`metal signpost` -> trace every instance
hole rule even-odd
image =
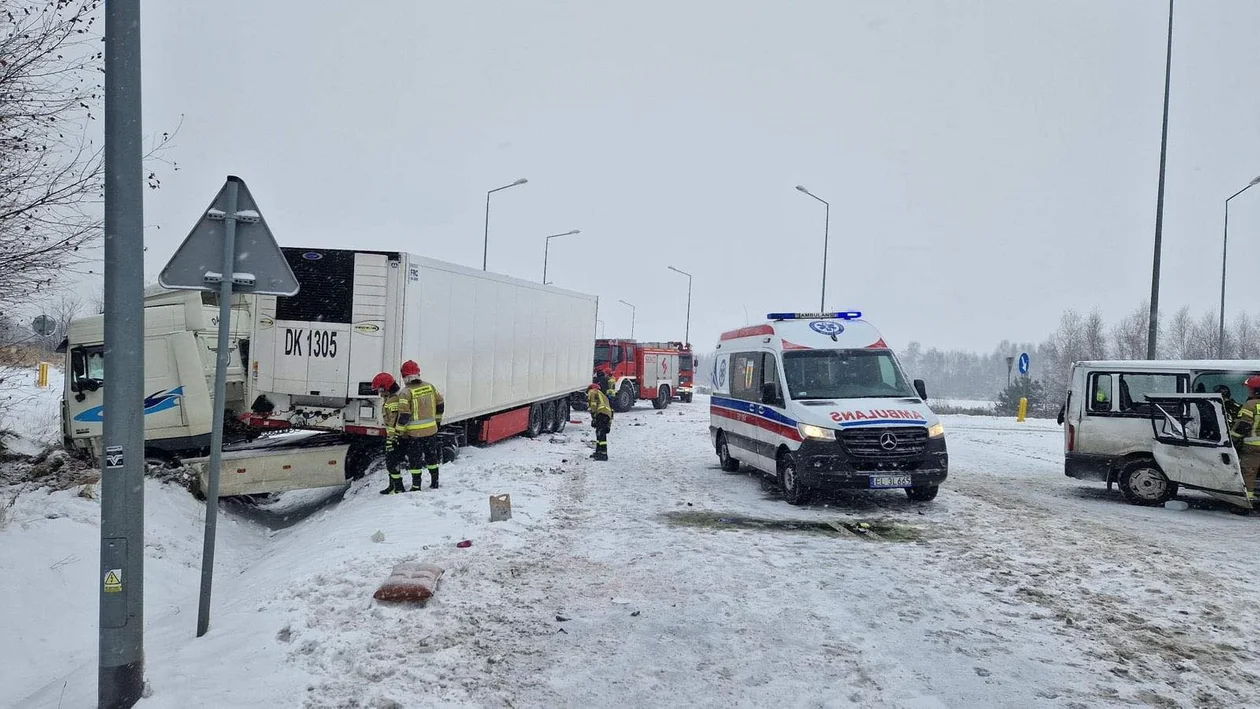
[[[217,292],[219,296],[218,341],[208,488],[206,492],[206,519],[198,616],[197,637],[203,636],[208,631],[225,411],[226,370],[230,355],[231,309],[234,292],[261,295],[293,296],[299,291],[299,284],[264,220],[244,182],[235,176],[229,176],[224,186],[160,274],[159,282],[164,288]]]
[[[104,65],[104,353],[109,382],[104,391],[103,445],[104,449],[101,484],[100,566],[92,581],[99,590],[98,706],[104,709],[127,709],[140,700],[144,685],[143,618],[144,505],[143,422],[143,327],[143,142],[141,116],[140,0],[110,0],[105,6]]]

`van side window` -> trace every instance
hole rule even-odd
[[[762,381],[761,402],[768,405],[781,407],[785,405],[782,386],[780,380],[775,355],[771,353],[763,353]]]
[[[1151,410],[1149,404],[1145,400],[1148,395],[1184,393],[1185,385],[1183,378],[1175,374],[1141,374],[1123,373],[1118,376],[1118,410],[1122,413],[1136,414],[1148,416]]]
[[[1113,376],[1109,374],[1096,374],[1093,378],[1093,385],[1089,400],[1089,409],[1093,412],[1109,412],[1113,410],[1112,403],[1114,399],[1113,394]]]
[[[761,402],[761,388],[762,380],[761,367],[762,353],[737,353],[731,355],[730,378],[730,387],[731,397],[740,400],[754,402]]]

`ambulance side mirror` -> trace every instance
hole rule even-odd
[[[922,400],[927,401],[928,397],[926,391],[926,386],[924,380],[920,379],[913,380],[914,389]]]

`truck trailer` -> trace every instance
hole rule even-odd
[[[570,417],[569,395],[584,390],[590,381],[597,303],[596,297],[400,252],[284,247],[283,252],[302,288],[294,297],[259,296],[250,356],[251,407],[242,420],[255,428],[339,431],[352,437],[347,473],[361,476],[386,434],[380,420],[380,399],[371,389],[372,376],[383,371],[397,375],[403,361],[418,361],[422,378],[436,386],[446,400],[441,435],[450,454],[469,443],[491,443],[519,434],[530,436],[563,430]]]

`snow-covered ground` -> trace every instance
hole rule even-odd
[[[60,439],[60,405],[64,374],[56,367],[49,367],[48,389],[37,388],[38,371],[35,367],[0,365],[0,415],[0,435],[5,435],[5,446],[12,451],[27,455],[33,455],[49,444],[54,443]]]
[[[935,502],[915,505],[895,491],[838,496],[796,509],[748,473],[722,473],[708,443],[707,398],[659,412],[643,407],[616,417],[607,464],[588,461],[590,428],[575,425],[559,435],[470,450],[442,470],[442,489],[384,498],[379,469],[331,505],[326,492],[294,492],[266,511],[224,503],[210,634],[194,638],[202,507],[182,490],[152,482],[147,485],[146,652],[151,693],[141,707],[708,706],[1048,707],[1260,705],[1260,673],[1252,669],[1260,620],[1260,518],[1240,518],[1197,496],[1188,512],[1133,507],[1101,486],[1063,477],[1061,429],[1052,422],[947,416],[952,475]],[[0,646],[0,707],[93,706],[95,687],[98,502],[69,493],[23,493],[0,537],[0,566],[12,580],[0,612],[7,642]],[[446,568],[440,590],[426,608],[381,605],[370,596],[393,564],[411,558]],[[883,540],[808,529],[749,529],[728,523],[740,519],[859,522],[894,528]],[[511,493],[513,520],[489,523],[488,497]]]

